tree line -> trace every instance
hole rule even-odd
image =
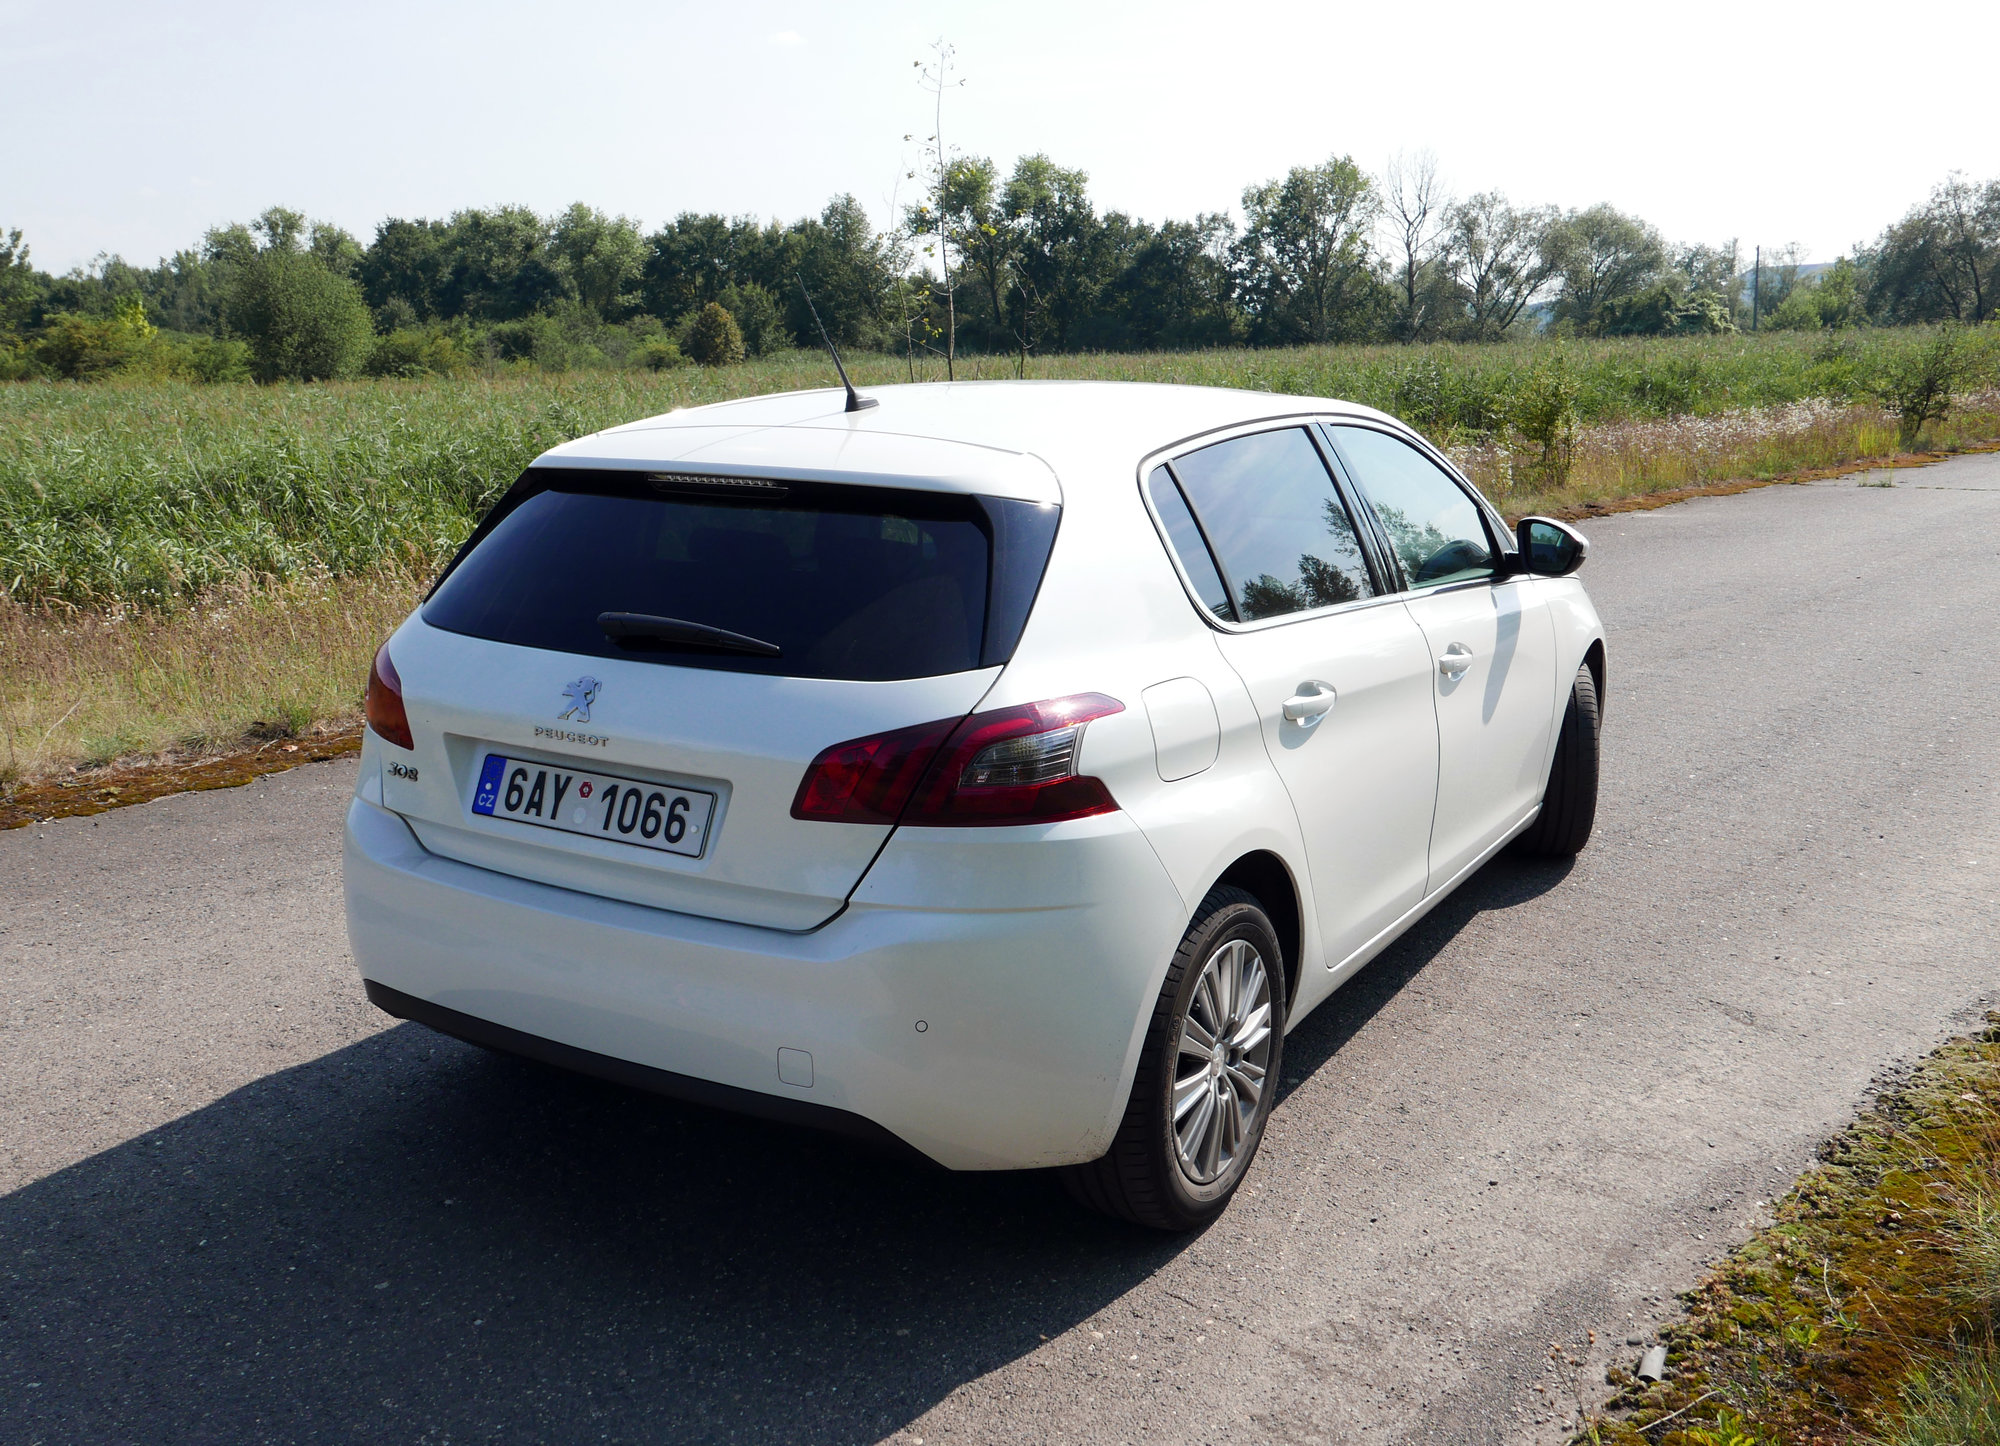
[[[1825,269],[1803,270],[1796,247],[1776,252],[1752,279],[1740,244],[1672,244],[1646,221],[1604,204],[1577,210],[1517,205],[1496,191],[1449,196],[1428,157],[1396,161],[1374,176],[1343,155],[1245,188],[1238,215],[1217,211],[1156,224],[1095,206],[1085,174],[1036,153],[1003,170],[987,157],[947,157],[925,173],[923,196],[880,230],[851,195],[791,224],[686,212],[654,231],[579,203],[552,217],[518,206],[463,210],[443,219],[385,219],[366,245],[341,228],[283,208],[209,232],[201,243],[144,268],[110,255],[59,277],[35,269],[20,231],[0,232],[0,377],[89,375],[135,369],[213,379],[413,375],[519,364],[546,368],[724,362],[819,341],[806,294],[838,344],[948,367],[961,355],[1190,349],[1356,341],[1490,341],[1532,332],[1610,337],[1990,319],[2000,304],[2000,183],[1949,178],[1877,239]]]

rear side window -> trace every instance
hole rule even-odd
[[[856,486],[690,480],[634,474],[536,469],[503,502],[422,609],[431,626],[489,640],[562,652],[787,676],[874,681],[947,674],[1005,662],[1018,638],[1052,545],[1058,509],[1007,500]],[[767,646],[760,650],[703,642],[698,629],[717,629]]]
[[[1421,588],[1487,577],[1495,570],[1491,542],[1479,508],[1448,474],[1410,445],[1383,432],[1358,427],[1338,426],[1328,428],[1355,481],[1381,522],[1410,587]]]
[[[1355,601],[1375,593],[1357,532],[1318,450],[1304,429],[1294,427],[1232,439],[1177,457],[1170,464],[1219,566],[1239,620],[1250,621]]]
[[[1183,496],[1167,468],[1159,467],[1153,471],[1148,484],[1155,508],[1167,531],[1170,542],[1201,603],[1218,616],[1235,620],[1235,612],[1219,573]]]

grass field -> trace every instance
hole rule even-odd
[[[743,395],[826,385],[830,368],[818,353],[791,353],[730,368],[266,387],[165,383],[0,385],[0,769],[9,780],[161,749],[199,749],[350,717],[368,654],[486,507],[539,451],[576,435],[665,410]],[[1030,377],[1170,381],[1350,398],[1401,415],[1451,450],[1475,481],[1514,514],[1714,481],[1830,466],[1894,452],[1895,424],[1868,397],[1869,380],[1926,339],[1923,333],[1872,332],[1491,346],[1371,347],[1030,358]],[[1580,423],[1571,475],[1555,490],[1535,465],[1542,450],[1508,421],[1553,374],[1573,398]],[[1968,398],[1926,441],[1943,447],[2000,436],[2000,394]],[[900,358],[856,357],[853,368],[862,386],[908,379]],[[960,378],[1012,377],[1012,358],[965,358]]]

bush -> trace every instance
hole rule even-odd
[[[170,374],[205,383],[241,382],[251,380],[251,358],[249,344],[234,338],[194,337],[176,340],[171,353]]]
[[[1532,469],[1541,486],[1559,490],[1569,479],[1580,418],[1578,403],[1580,389],[1563,350],[1557,348],[1552,355],[1536,362],[1522,379],[1513,399],[1510,420],[1517,434],[1540,449]]]
[[[1662,285],[1614,302],[1607,308],[1601,329],[1605,336],[1715,335],[1736,330],[1725,301],[1713,292],[1703,291],[1682,298],[1669,286]]]
[[[458,376],[467,374],[473,369],[472,358],[451,335],[441,332],[405,328],[375,339],[364,367],[365,374],[376,377],[413,378],[427,376]]]
[[[1716,292],[1702,291],[1689,296],[1677,311],[1674,330],[1679,335],[1718,335],[1734,332],[1736,328],[1727,301]]]
[[[1963,328],[1954,323],[1940,324],[1927,345],[1892,357],[1872,388],[1886,410],[1899,418],[1899,443],[1906,451],[1914,446],[1925,424],[1946,418],[1957,393],[1977,376],[1982,361]]]
[[[489,358],[552,372],[591,369],[605,366],[610,361],[600,343],[616,328],[604,328],[579,308],[569,305],[488,326],[479,333]]]
[[[1397,374],[1387,410],[1447,445],[1460,434],[1490,434],[1504,427],[1509,402],[1501,378],[1447,366],[1437,355],[1426,355]]]
[[[733,365],[741,362],[745,355],[744,339],[735,317],[718,302],[710,302],[692,314],[682,334],[681,351],[704,366]]]
[[[631,350],[630,357],[633,365],[656,372],[671,369],[685,364],[687,360],[674,340],[663,335],[653,335],[643,339]]]
[[[141,359],[153,345],[157,333],[145,316],[143,303],[136,295],[125,298],[111,317],[93,317],[68,312],[50,319],[34,346],[34,357],[41,367],[63,379],[88,380],[125,370]]]
[[[84,381],[123,370],[138,352],[134,338],[114,319],[94,318],[75,313],[63,313],[50,319],[33,345],[33,357],[42,369],[64,379]]]
[[[348,277],[337,275],[313,254],[275,246],[246,255],[238,264],[227,307],[229,324],[249,342],[253,374],[259,381],[332,379],[355,375],[368,357],[374,328],[359,288]]]
[[[1859,275],[1852,261],[1843,257],[1820,276],[1803,280],[1788,293],[1780,305],[1763,319],[1764,328],[1779,331],[1853,327],[1863,322],[1863,311],[1859,294]]]
[[[1818,288],[1807,281],[1794,287],[1775,310],[1762,318],[1761,327],[1775,331],[1800,330],[1817,330],[1823,325],[1817,294]]]

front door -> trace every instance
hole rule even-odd
[[[1407,609],[1426,637],[1439,738],[1439,783],[1429,851],[1430,889],[1445,886],[1534,806],[1544,786],[1554,699],[1555,649],[1553,626],[1535,578],[1498,570],[1496,540],[1482,510],[1449,474],[1411,445],[1383,431],[1339,425],[1328,429],[1345,464],[1378,517],[1407,590]]]

